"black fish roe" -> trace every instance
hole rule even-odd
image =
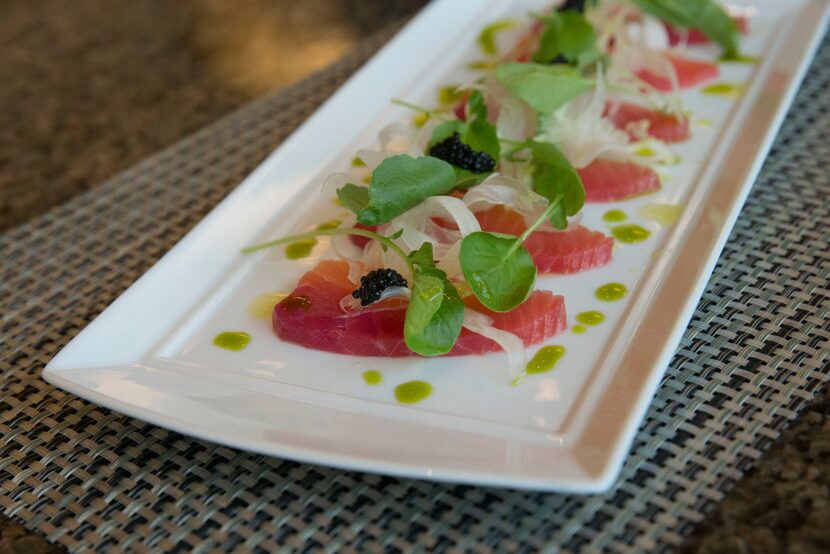
[[[586,0],[566,0],[558,9],[558,11],[571,10],[580,12],[584,12]]]
[[[407,281],[396,270],[389,268],[382,268],[370,272],[366,275],[361,277],[360,287],[353,292],[352,296],[360,300],[362,306],[366,306],[380,299],[381,295],[387,288],[396,286],[407,287]]]
[[[459,168],[468,170],[474,173],[484,173],[493,171],[497,162],[486,152],[478,152],[474,150],[469,146],[461,142],[459,133],[455,132],[452,136],[434,145],[429,151],[429,155],[447,162]]]

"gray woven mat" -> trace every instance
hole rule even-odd
[[[828,244],[830,137],[830,41],[825,41],[737,225],[634,444],[619,482],[605,495],[583,497],[448,485],[333,470],[256,455],[193,439],[105,410],[45,384],[38,375],[50,358],[179,239],[353,71],[385,37],[378,37],[333,67],[289,89],[251,105],[43,217],[6,234],[0,242],[3,264],[0,285],[0,367],[3,389],[0,399],[0,505],[4,513],[71,549],[194,550],[294,547],[310,549],[375,551],[516,550],[663,550],[679,543],[830,378],[826,357],[830,351],[830,254]]]

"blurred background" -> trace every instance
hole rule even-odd
[[[307,2],[280,0],[130,0],[0,0],[0,141],[0,230],[6,229],[69,199],[247,102],[282,87],[338,59],[369,34],[415,13],[426,1],[318,0]]]

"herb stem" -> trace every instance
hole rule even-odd
[[[414,275],[414,267],[407,254],[390,238],[368,230],[356,228],[338,228],[334,229],[325,229],[317,230],[291,235],[270,241],[246,247],[240,251],[244,254],[249,254],[283,244],[316,238],[320,236],[327,236],[350,235],[362,236],[377,241],[386,246],[398,255],[406,262],[409,269]]]
[[[564,199],[564,194],[558,194],[553,199],[545,210],[535,222],[533,223],[518,237],[505,256],[506,259],[508,257],[519,248],[535,230],[545,222]]]

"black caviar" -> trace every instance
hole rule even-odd
[[[434,145],[429,151],[429,155],[447,162],[459,168],[468,170],[474,173],[482,173],[491,172],[495,168],[496,162],[490,155],[485,152],[478,152],[474,150],[469,146],[461,142],[459,133],[455,132],[452,136]]]
[[[370,272],[361,278],[360,287],[352,292],[352,296],[360,300],[362,306],[366,306],[380,299],[381,295],[387,288],[396,286],[407,287],[407,281],[396,270],[389,268],[382,268]]]
[[[558,11],[571,10],[580,12],[584,12],[585,6],[585,0],[566,0],[558,9]]]

